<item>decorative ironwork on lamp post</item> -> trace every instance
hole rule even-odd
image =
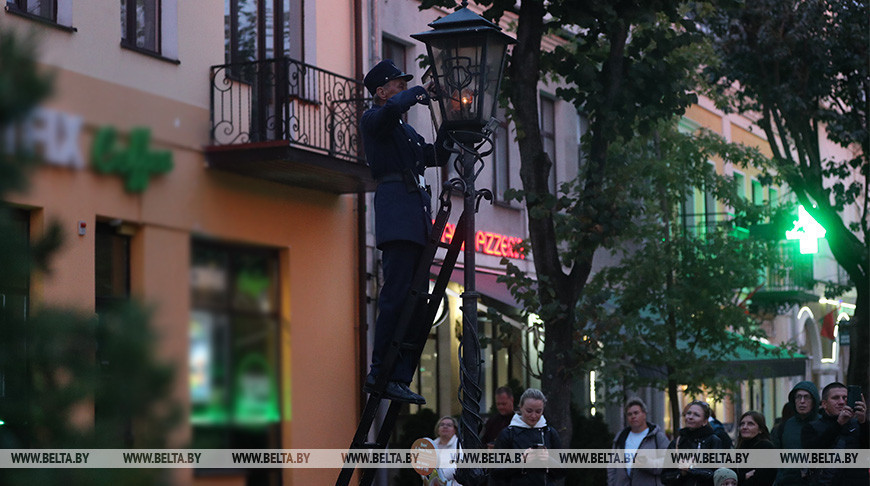
[[[480,343],[478,335],[478,297],[475,281],[475,212],[481,198],[493,199],[489,189],[476,190],[475,181],[483,166],[482,158],[492,152],[491,133],[506,56],[507,46],[516,42],[496,25],[467,9],[467,1],[462,1],[462,7],[451,14],[429,24],[432,30],[410,36],[426,44],[430,63],[430,73],[437,94],[430,105],[437,130],[445,130],[451,144],[448,150],[458,155],[454,164],[460,178],[451,180],[447,190],[460,190],[464,197],[463,217],[465,226],[464,271],[464,292],[462,296],[462,308],[463,320],[460,353],[461,380],[459,396],[463,408],[461,418],[460,441],[464,449],[479,449],[484,448],[478,436],[482,420],[480,416],[481,387],[480,382]],[[464,485],[479,484],[485,476],[482,470],[459,469],[457,480]]]

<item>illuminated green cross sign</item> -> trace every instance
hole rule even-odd
[[[818,239],[825,237],[826,231],[821,225],[812,218],[802,205],[798,209],[798,220],[794,222],[794,228],[786,232],[786,238],[790,240],[799,239],[800,254],[813,254],[818,252]]]
[[[97,170],[104,173],[117,173],[126,178],[125,186],[128,191],[141,193],[146,189],[151,175],[165,173],[173,168],[172,153],[166,150],[153,150],[150,146],[150,130],[146,128],[135,128],[130,131],[128,142],[126,148],[118,143],[115,129],[111,127],[103,127],[96,134],[92,149],[92,166]]]

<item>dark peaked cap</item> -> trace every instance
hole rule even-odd
[[[364,78],[364,84],[373,96],[376,92],[377,88],[382,86],[391,80],[401,78],[409,82],[414,76],[404,73],[396,67],[392,60],[386,59],[380,62],[373,67]]]

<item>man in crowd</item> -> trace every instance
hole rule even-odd
[[[847,402],[848,390],[845,384],[834,382],[823,388],[821,406],[821,414],[818,419],[804,426],[802,430],[802,444],[805,449],[866,449],[868,445],[868,423],[866,419],[866,406],[863,395],[850,407]],[[814,484],[825,485],[864,486],[870,484],[870,475],[866,468],[820,468],[815,471]]]
[[[495,393],[495,403],[497,414],[490,416],[485,423],[481,438],[481,442],[491,449],[494,447],[494,443],[500,432],[510,424],[515,412],[514,403],[514,396],[511,388],[507,386],[502,386],[497,389]],[[502,478],[494,478],[491,474],[489,477],[489,486],[507,486],[508,482]]]
[[[815,384],[809,381],[803,381],[794,386],[788,396],[789,400],[793,407],[795,414],[781,425],[777,434],[772,437],[774,445],[778,448],[787,449],[799,449],[803,448],[801,436],[803,428],[808,424],[818,419],[819,415],[817,411],[820,404],[818,390]],[[791,468],[779,468],[776,481],[777,486],[805,486],[809,481],[807,470]]]
[[[641,449],[667,449],[670,441],[660,427],[647,421],[647,408],[644,402],[639,398],[632,398],[626,402],[624,408],[625,418],[627,425],[615,438],[613,444],[613,450],[624,450],[625,454],[634,454]],[[607,486],[659,486],[663,483],[660,478],[662,468],[632,468],[629,462],[625,468],[608,468],[607,473]]]

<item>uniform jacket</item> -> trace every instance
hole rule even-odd
[[[374,105],[362,115],[361,128],[366,157],[374,179],[382,179],[386,177],[407,176],[410,181],[393,180],[379,183],[375,195],[375,228],[376,244],[380,247],[384,242],[405,240],[424,245],[432,225],[430,195],[424,190],[415,189],[413,177],[422,175],[425,167],[436,165],[434,145],[428,143],[409,125],[401,120],[401,116],[417,103],[428,103],[428,95],[423,87],[417,86],[393,95],[383,106]]]
[[[802,444],[805,449],[860,449],[867,448],[869,421],[861,424],[854,417],[841,426],[835,417],[822,410],[820,418],[805,425],[802,431]],[[870,476],[867,469],[841,468],[819,468],[814,472],[812,485],[841,485],[846,486],[870,484]]]
[[[718,449],[722,448],[721,440],[715,433],[709,423],[697,429],[682,428],[679,432],[679,436],[669,444],[668,449],[674,449],[687,452],[705,449]],[[684,475],[676,468],[664,470],[662,474],[662,482],[667,485],[680,486],[713,486],[713,469],[708,468],[694,467]]]
[[[660,476],[662,472],[661,468],[632,468],[630,477],[626,468],[608,468],[607,473],[607,486],[662,486]],[[637,449],[666,449],[669,444],[669,440],[662,430],[657,425],[647,422],[647,432]],[[630,431],[630,427],[626,427],[613,441],[613,450],[620,450],[625,449],[626,439]]]
[[[495,449],[514,449],[523,451],[542,442],[547,449],[553,450],[562,448],[560,437],[556,431],[548,426],[545,417],[541,416],[540,420],[532,427],[523,422],[519,414],[515,414],[509,426],[502,430],[495,442]],[[493,477],[505,479],[510,486],[551,486],[555,484],[555,480],[564,476],[565,471],[558,466],[558,462],[550,461],[550,467],[521,469],[511,468],[492,470]]]

